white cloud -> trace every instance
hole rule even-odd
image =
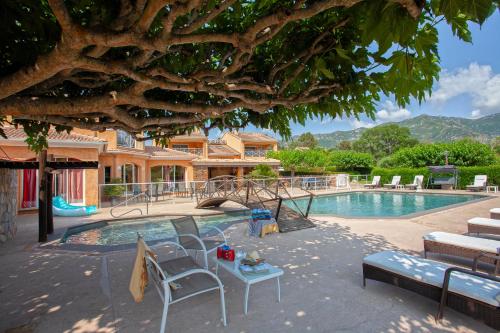
[[[392,101],[388,100],[384,103],[384,108],[376,113],[376,119],[382,122],[396,122],[411,118],[411,112],[406,109],[402,108],[398,108]]]
[[[404,108],[400,108],[390,100],[386,100],[382,105],[382,109],[376,112],[376,117],[374,122],[354,119],[351,119],[350,122],[352,128],[356,129],[361,127],[370,128],[383,123],[388,122],[398,122],[407,119],[411,118],[412,115],[411,112]]]
[[[471,114],[470,118],[472,119],[476,119],[481,117],[482,116],[481,111],[482,110],[476,109],[472,111]]]
[[[351,127],[355,129],[363,127],[366,128],[370,128],[375,126],[376,124],[376,123],[364,121],[356,119],[352,119],[353,120],[350,120]]]
[[[490,65],[480,65],[476,63],[472,63],[466,68],[461,68],[453,72],[444,71],[441,75],[438,84],[438,89],[434,91],[430,99],[433,102],[440,103],[444,103],[453,98],[462,95],[467,95],[471,97],[473,108],[480,109],[482,114],[497,112],[500,107],[500,74],[495,74]]]

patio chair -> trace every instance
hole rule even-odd
[[[384,251],[367,256],[363,260],[363,286],[366,287],[366,280],[369,279],[387,283],[416,293],[440,303],[436,317],[438,320],[442,318],[445,306],[449,307],[472,317],[495,329],[500,329],[500,281],[498,277],[452,266],[447,264],[394,251]]]
[[[500,241],[491,239],[480,238],[445,232],[432,232],[423,237],[424,241],[424,257],[427,258],[427,253],[433,253],[444,254],[459,257],[473,259],[475,264],[479,261],[495,265],[495,275],[500,271]]]
[[[203,252],[204,264],[205,269],[208,269],[208,254],[216,251],[217,247],[228,244],[227,243],[224,233],[218,228],[214,226],[210,226],[210,228],[216,231],[223,239],[209,239],[201,237],[196,222],[192,216],[187,216],[180,218],[171,220],[172,223],[177,234],[177,242],[186,249],[195,251],[195,258],[196,260],[198,251]]]
[[[151,255],[152,251],[145,251],[145,261],[149,281],[152,281],[161,299],[164,304],[160,329],[160,333],[164,333],[166,329],[168,310],[170,305],[189,298],[195,296],[212,291],[218,290],[220,297],[223,326],[227,325],[225,308],[224,289],[221,280],[212,272],[199,266],[187,253],[186,249],[174,242],[164,242],[154,247],[169,245],[173,245],[184,252],[184,256],[174,258],[162,261],[157,259]],[[144,241],[140,236],[137,242]]]
[[[477,217],[468,220],[468,234],[474,233],[478,235],[481,234],[487,234],[500,235],[500,220],[496,219]]]
[[[381,176],[374,176],[371,184],[364,184],[364,187],[367,188],[376,188],[380,186],[380,182]]]
[[[419,184],[421,188],[423,183],[424,177],[423,175],[416,175],[414,179],[412,184],[406,184],[405,187],[409,189],[414,189],[416,190],[418,188]]]
[[[487,175],[476,175],[474,178],[474,183],[471,185],[467,185],[466,188],[467,190],[472,191],[479,191],[486,190],[487,182]]]
[[[392,180],[390,184],[384,184],[384,188],[394,189],[399,185],[401,178],[401,176],[393,176]]]

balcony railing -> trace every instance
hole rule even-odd
[[[266,157],[267,153],[273,150],[271,149],[258,149],[254,150],[245,150],[245,157]]]
[[[175,148],[174,146],[173,150],[180,151],[187,153],[193,154],[199,156],[203,155],[203,149],[201,148]]]

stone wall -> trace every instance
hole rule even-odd
[[[200,166],[194,166],[194,177],[193,177],[195,181],[204,181],[208,180],[208,167]]]
[[[17,174],[15,170],[4,169],[0,169],[0,243],[5,242],[8,238],[12,238],[15,236],[17,229],[14,219],[16,214],[17,206]]]

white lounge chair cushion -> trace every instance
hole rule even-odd
[[[500,214],[500,208],[492,208],[491,210],[490,208],[490,213],[499,214]]]
[[[487,218],[477,217],[476,217],[469,220],[468,219],[468,224],[472,224],[477,225],[492,227],[496,227],[500,228],[500,220]]]
[[[383,269],[414,280],[441,288],[443,283],[444,276],[446,269],[454,266],[431,260],[418,257],[395,251],[384,251],[367,256],[363,260],[364,263]],[[500,283],[493,281],[457,272],[453,272],[450,280],[449,291],[472,298],[497,307],[500,306]]]
[[[479,251],[483,251],[491,253],[497,253],[497,251],[500,247],[500,241],[480,238],[451,233],[445,232],[433,232],[428,234],[423,237],[424,240],[434,241],[445,244],[452,245],[465,248]]]

